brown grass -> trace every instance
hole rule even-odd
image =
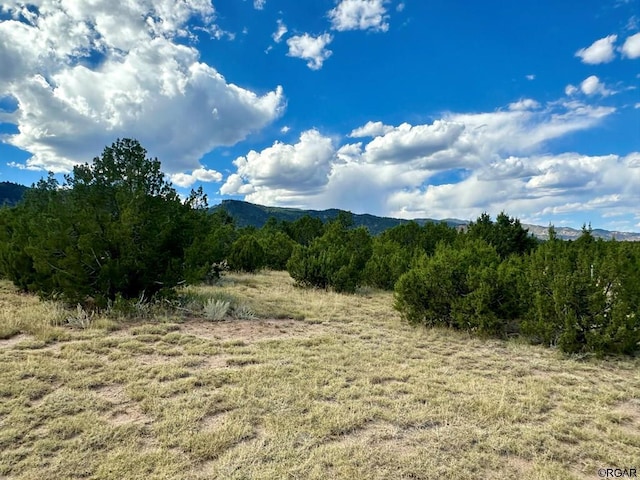
[[[73,329],[56,327],[58,308],[15,293],[6,283],[1,286],[4,338],[0,345],[0,479],[57,478],[314,479],[429,479],[433,478],[554,479],[597,478],[598,467],[640,468],[640,361],[636,359],[569,359],[554,351],[511,341],[484,340],[445,330],[426,330],[405,325],[391,308],[391,294],[380,291],[346,295],[295,288],[286,273],[267,272],[257,275],[230,275],[222,287],[197,287],[195,291],[221,290],[243,300],[259,317],[255,320],[229,320],[217,323],[169,317],[123,324],[118,332],[108,328]]]

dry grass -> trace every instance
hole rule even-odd
[[[215,288],[242,300],[258,318],[214,323],[198,320],[158,320],[124,325],[120,330],[91,328],[81,330],[51,326],[57,317],[33,298],[16,295],[6,284],[2,284],[3,336],[0,345],[0,479],[56,478],[313,479],[412,479],[445,478],[468,479],[596,479],[598,467],[640,468],[640,359],[568,359],[551,350],[513,342],[487,341],[448,331],[416,329],[403,324],[391,308],[391,295],[380,291],[350,296],[295,288],[286,274],[270,272],[258,275],[230,275],[223,286],[193,289],[203,294]]]

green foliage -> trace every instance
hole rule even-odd
[[[405,319],[412,323],[434,326],[440,325],[488,334],[499,335],[504,332],[504,324],[499,317],[500,279],[498,272],[499,258],[494,248],[482,241],[468,241],[463,249],[440,243],[432,257],[426,257],[416,266],[400,277],[395,288],[395,307]]]
[[[285,270],[287,263],[293,252],[295,242],[289,238],[286,234],[280,231],[267,230],[263,229],[259,238],[259,242],[264,252],[264,266],[273,270]]]
[[[472,238],[481,239],[494,246],[500,257],[504,259],[513,254],[523,254],[532,251],[537,245],[535,238],[528,234],[528,230],[523,228],[519,220],[515,218],[511,218],[502,211],[497,217],[495,222],[492,222],[490,217],[487,213],[483,213],[476,221],[469,224],[468,229],[468,235]]]
[[[367,285],[388,290],[392,290],[396,282],[401,275],[409,270],[412,258],[412,250],[405,247],[398,243],[391,240],[386,240],[381,236],[373,239],[372,246],[372,254],[365,267],[363,274],[363,280]]]
[[[252,273],[263,267],[265,263],[265,254],[262,247],[254,235],[245,235],[240,237],[232,244],[228,259],[230,268],[237,271],[242,271]]]
[[[193,239],[193,231],[197,226],[197,216],[189,204],[183,204],[175,191],[163,176],[158,159],[146,159],[146,151],[134,140],[124,139],[117,141],[90,164],[77,165],[61,187],[52,175],[42,180],[26,193],[24,201],[13,209],[3,212],[0,254],[1,269],[18,287],[47,296],[59,295],[72,304],[90,302],[103,306],[119,294],[126,298],[137,298],[144,292],[149,296],[161,288],[175,285],[183,278],[184,250]]]
[[[363,277],[366,284],[383,289],[392,290],[399,277],[408,271],[414,261],[422,255],[432,255],[438,243],[449,244],[454,242],[457,237],[457,231],[443,223],[436,223],[430,222],[421,227],[415,222],[409,222],[392,228],[384,232],[373,240],[373,251],[371,257],[367,263]]]
[[[551,346],[556,345],[562,350],[569,353],[619,353],[630,354],[640,349],[640,288],[637,283],[640,276],[640,257],[637,245],[612,242],[595,241],[586,230],[582,237],[572,244],[553,240],[540,247],[531,257],[527,271],[532,301],[532,306],[523,325],[523,331],[534,340]]]
[[[237,236],[233,219],[223,210],[216,210],[212,213],[197,210],[199,228],[194,230],[194,239],[185,251],[185,278],[188,283],[193,284],[204,282],[211,284],[217,281],[224,270],[225,262],[231,251],[231,247]]]
[[[308,247],[300,245],[295,247],[292,255],[287,264],[287,269],[291,275],[299,284],[321,288],[331,288],[339,292],[354,292],[362,282],[363,270],[371,254],[371,239],[365,228],[348,229],[344,218],[329,224],[324,234],[314,240]]]
[[[306,215],[290,223],[285,223],[284,228],[286,234],[295,242],[304,246],[310,245],[313,241],[324,233],[324,223],[319,219]]]

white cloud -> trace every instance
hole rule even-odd
[[[509,104],[508,109],[516,111],[531,110],[539,108],[540,104],[536,101],[532,99],[526,98],[513,103]]]
[[[383,135],[390,132],[394,130],[394,127],[385,125],[381,122],[375,122],[369,121],[363,126],[353,130],[349,135],[349,137],[356,138],[373,137]]]
[[[406,4],[403,2],[401,2],[397,5],[396,10],[397,12],[401,12],[405,10]]]
[[[192,174],[182,173],[172,174],[170,177],[171,182],[181,187],[186,188],[191,186],[198,181],[203,182],[219,182],[223,179],[222,174],[215,170],[203,168],[192,170]]]
[[[621,49],[623,56],[631,59],[640,58],[640,32],[627,38]]]
[[[251,201],[263,200],[264,194],[273,191],[283,192],[282,194],[293,195],[297,192],[312,193],[326,184],[335,152],[331,139],[322,135],[316,130],[309,130],[302,133],[298,143],[292,145],[276,142],[271,146],[259,152],[252,150],[245,156],[239,157],[233,162],[237,169],[237,176],[231,175],[221,189],[221,193],[228,194],[242,193],[242,189],[254,192],[247,199]]]
[[[249,184],[245,184],[243,178],[238,174],[235,173],[230,175],[224,185],[220,188],[220,193],[224,195],[248,195],[254,192],[253,186]]]
[[[27,20],[17,3],[2,7],[14,19],[0,21],[0,56],[4,60],[0,73],[0,96],[11,96],[17,100],[19,107],[8,120],[19,128],[19,133],[7,136],[5,141],[32,154],[25,167],[67,172],[76,163],[88,161],[118,137],[134,137],[163,162],[163,168],[170,173],[200,168],[199,158],[219,145],[231,145],[269,124],[282,113],[285,104],[281,87],[261,95],[230,83],[214,68],[200,61],[198,52],[191,44],[197,29],[213,32],[220,31],[214,23],[215,13],[210,2],[205,0],[146,0],[114,3],[103,0],[61,3],[56,0],[42,0]]]
[[[598,94],[602,96],[608,96],[613,94],[614,92],[606,88],[606,86],[600,80],[597,76],[593,75],[583,81],[580,86],[581,91],[586,95],[590,96],[593,95]]]
[[[578,50],[575,55],[581,58],[582,62],[586,64],[598,64],[611,62],[615,57],[615,43],[617,40],[617,35],[610,35],[594,42],[591,46],[584,48]]]
[[[262,10],[264,7],[266,3],[266,0],[254,0],[253,3],[254,8],[258,10]]]
[[[576,94],[580,90],[575,86],[570,84],[565,87],[565,94],[568,96],[572,96]]]
[[[326,46],[331,43],[333,39],[332,35],[327,33],[314,37],[306,33],[305,34],[293,36],[286,41],[289,48],[288,56],[308,60],[307,65],[310,69],[315,70],[322,68],[323,62],[329,58],[332,54],[331,50],[326,49]]]
[[[375,137],[365,148],[364,156],[366,161],[373,163],[401,163],[416,160],[422,160],[434,167],[442,162],[447,163],[453,159],[439,157],[433,154],[449,149],[458,140],[466,126],[461,123],[438,120],[432,124],[412,126],[408,123],[404,123],[384,135]]]
[[[531,81],[535,80],[536,76],[535,74],[529,74],[525,76],[526,79]]]
[[[279,43],[282,39],[284,35],[288,32],[288,30],[286,26],[281,19],[278,19],[277,22],[278,27],[276,31],[272,35],[273,40],[277,43]]]
[[[371,30],[384,32],[388,30],[389,26],[386,21],[388,17],[385,5],[387,0],[341,0],[339,4],[333,9],[328,12],[333,29],[340,31],[355,30]]]
[[[290,127],[285,125],[286,126],[284,126],[280,129],[281,133],[284,133],[285,134],[289,132],[290,131]]]
[[[546,143],[569,133],[594,127],[614,112],[612,108],[589,106],[577,101],[539,105],[533,100],[523,103],[532,109],[506,109],[485,113],[450,113],[429,124],[388,126],[378,122],[370,122],[352,132],[348,137],[361,138],[374,137],[365,142],[347,143],[336,149],[328,138],[313,129],[295,145],[277,143],[260,153],[252,152],[236,161],[237,172],[228,179],[223,192],[241,194],[240,189],[246,189],[245,199],[263,204],[320,208],[341,207],[354,211],[406,217],[455,217],[472,220],[485,210],[496,214],[503,210],[524,219],[545,218],[543,225],[554,218],[546,208],[620,194],[619,201],[605,208],[607,212],[632,211],[640,196],[634,186],[640,179],[640,155],[591,157],[577,154],[549,155],[544,153]],[[323,152],[313,163],[299,152],[312,150]]]

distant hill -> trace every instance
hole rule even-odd
[[[280,221],[287,221],[292,222],[306,215],[320,219],[325,222],[335,219],[342,210],[337,209],[319,210],[305,210],[293,208],[269,207],[236,200],[224,200],[212,209],[223,209],[233,218],[239,227],[253,226],[260,229],[271,216]],[[366,214],[353,214],[354,227],[365,226],[371,234],[375,235],[400,224],[407,223],[411,220],[382,217]],[[423,224],[430,221],[435,223],[439,220],[423,219],[417,219],[416,223]],[[448,224],[455,226],[459,225],[461,221],[447,220]]]
[[[293,221],[306,215],[320,219],[325,222],[336,218],[341,210],[336,209],[320,210],[306,210],[293,208],[269,207],[236,200],[223,200],[221,204],[214,206],[211,210],[224,209],[236,222],[239,227],[253,226],[260,229],[270,217],[274,217],[278,220]],[[353,214],[354,225],[367,227],[371,234],[376,235],[397,225],[409,222],[410,220],[376,216],[368,214]],[[613,238],[620,241],[640,241],[640,233],[622,232],[614,232],[595,228],[592,232],[594,237],[609,240]],[[428,222],[444,222],[453,227],[463,228],[470,222],[462,220],[449,218],[441,220],[424,218],[413,220],[422,225]],[[567,240],[578,238],[581,234],[581,230],[567,227],[555,227],[558,237]],[[528,229],[531,234],[540,239],[548,239],[548,226],[523,224],[523,227]]]
[[[24,194],[28,189],[28,187],[18,184],[11,182],[0,182],[0,206],[4,205],[8,205],[12,206],[15,205],[22,200]]]

